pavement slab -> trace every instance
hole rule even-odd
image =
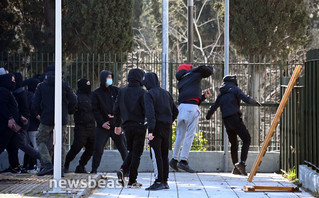
[[[149,186],[144,184],[144,183],[153,184],[153,173],[140,173],[138,177],[139,182],[143,183],[142,189],[130,189],[124,188],[120,191],[115,191],[119,194],[112,194],[108,196],[106,192],[115,192],[111,189],[103,189],[95,190],[90,197],[99,197],[95,195],[103,192],[103,197],[112,197],[131,198],[143,197],[186,198],[203,198],[207,197],[218,198],[250,198],[261,198],[294,197],[307,198],[313,197],[312,195],[304,191],[300,193],[292,193],[288,192],[282,193],[256,192],[245,192],[242,190],[245,185],[254,185],[277,186],[296,186],[281,176],[281,175],[269,173],[258,173],[254,178],[253,182],[248,182],[246,176],[234,175],[230,173],[196,173],[174,172],[170,172],[168,181],[170,188],[169,190],[153,191],[145,191],[145,188]]]
[[[64,179],[71,181],[77,181],[91,177],[96,182],[104,182],[105,186],[85,187],[87,188],[69,186],[62,189],[71,192],[68,194],[48,194],[43,192],[53,190],[49,188],[49,182],[53,176],[47,176],[39,177],[33,174],[0,174],[0,197],[68,197],[115,198],[147,198],[151,197],[168,198],[229,198],[250,198],[276,198],[280,197],[303,198],[313,198],[311,194],[303,190],[299,193],[287,192],[244,192],[242,190],[245,185],[256,186],[296,186],[278,174],[266,173],[257,173],[252,182],[248,182],[246,176],[234,175],[230,173],[219,173],[205,172],[197,173],[175,172],[170,172],[168,182],[170,189],[157,191],[146,191],[145,188],[149,187],[154,181],[154,173],[146,172],[139,173],[137,181],[143,185],[141,189],[133,189],[121,186],[117,181],[117,175],[113,171],[112,173],[84,174],[77,174],[71,173],[65,174]]]

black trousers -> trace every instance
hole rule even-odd
[[[17,134],[8,128],[6,128],[2,131],[0,131],[0,155],[6,148],[8,155],[8,160],[11,168],[15,168],[19,166],[18,153],[18,149],[16,141],[16,136]]]
[[[169,162],[168,158],[169,148],[169,137],[171,129],[171,126],[156,126],[154,132],[154,139],[150,141],[149,140],[151,158],[153,162],[155,181],[156,182],[167,182],[169,171]]]
[[[241,161],[246,161],[251,141],[251,138],[249,132],[243,122],[240,116],[236,114],[236,115],[231,116],[224,119],[223,119],[231,146],[231,155],[233,164],[236,164],[238,161],[238,142],[237,135],[239,136],[243,143],[241,150]]]
[[[138,173],[138,168],[140,163],[140,159],[144,149],[144,145],[145,139],[146,129],[143,127],[125,127],[124,130],[127,144],[127,148],[129,152],[123,163],[121,167],[123,169],[124,173],[130,173],[129,176],[129,183],[133,183],[136,181]]]
[[[79,165],[84,166],[85,166],[93,154],[94,144],[94,128],[88,128],[80,126],[78,128],[77,125],[74,129],[74,139],[71,147],[68,153],[67,152],[65,163],[65,167],[69,167],[70,162],[72,161],[81,150],[84,146],[85,149],[79,161]]]
[[[104,148],[109,138],[111,137],[120,153],[123,160],[123,162],[126,157],[128,152],[126,147],[125,144],[125,139],[123,134],[117,136],[114,132],[114,127],[109,130],[104,129],[96,126],[95,131],[95,136],[94,147],[92,165],[92,171],[96,171],[100,164],[100,163],[104,150]]]
[[[13,168],[15,168],[19,166],[18,153],[18,149],[20,149],[30,156],[32,158],[41,160],[41,158],[40,153],[36,150],[28,143],[26,135],[26,131],[22,130],[17,133],[12,131],[9,128],[4,131],[3,132],[1,136],[0,147],[0,153],[1,153],[6,149],[8,153],[8,157],[10,166]]]
[[[22,130],[18,132],[15,137],[16,137],[16,143],[17,147],[23,151],[31,157],[35,159],[37,159],[41,160],[41,156],[40,153],[31,146],[28,141],[26,131],[24,130]]]

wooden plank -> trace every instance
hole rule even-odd
[[[244,189],[242,189],[243,191],[248,192],[301,192],[298,187],[286,187],[270,186],[244,186]]]
[[[291,94],[293,88],[296,82],[300,75],[302,67],[301,65],[298,65],[295,69],[293,74],[290,80],[287,88],[284,94],[275,116],[271,124],[271,126],[260,151],[258,155],[250,172],[248,179],[249,182],[252,182],[254,176],[256,175],[258,167],[260,166],[262,158],[265,154],[268,146],[274,133],[276,128],[278,125],[284,109]]]

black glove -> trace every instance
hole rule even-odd
[[[208,120],[211,119],[211,118],[213,114],[211,110],[209,110],[206,115],[206,119]]]

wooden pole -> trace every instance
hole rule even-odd
[[[282,99],[280,104],[278,108],[274,119],[271,124],[271,126],[267,135],[260,151],[258,155],[250,172],[248,179],[249,182],[252,182],[253,178],[256,174],[257,170],[261,163],[261,161],[266,152],[268,146],[277,126],[278,126],[281,117],[284,109],[291,94],[292,90],[295,85],[296,82],[300,75],[302,67],[301,65],[298,65],[295,69],[293,74],[290,80],[287,88]]]

